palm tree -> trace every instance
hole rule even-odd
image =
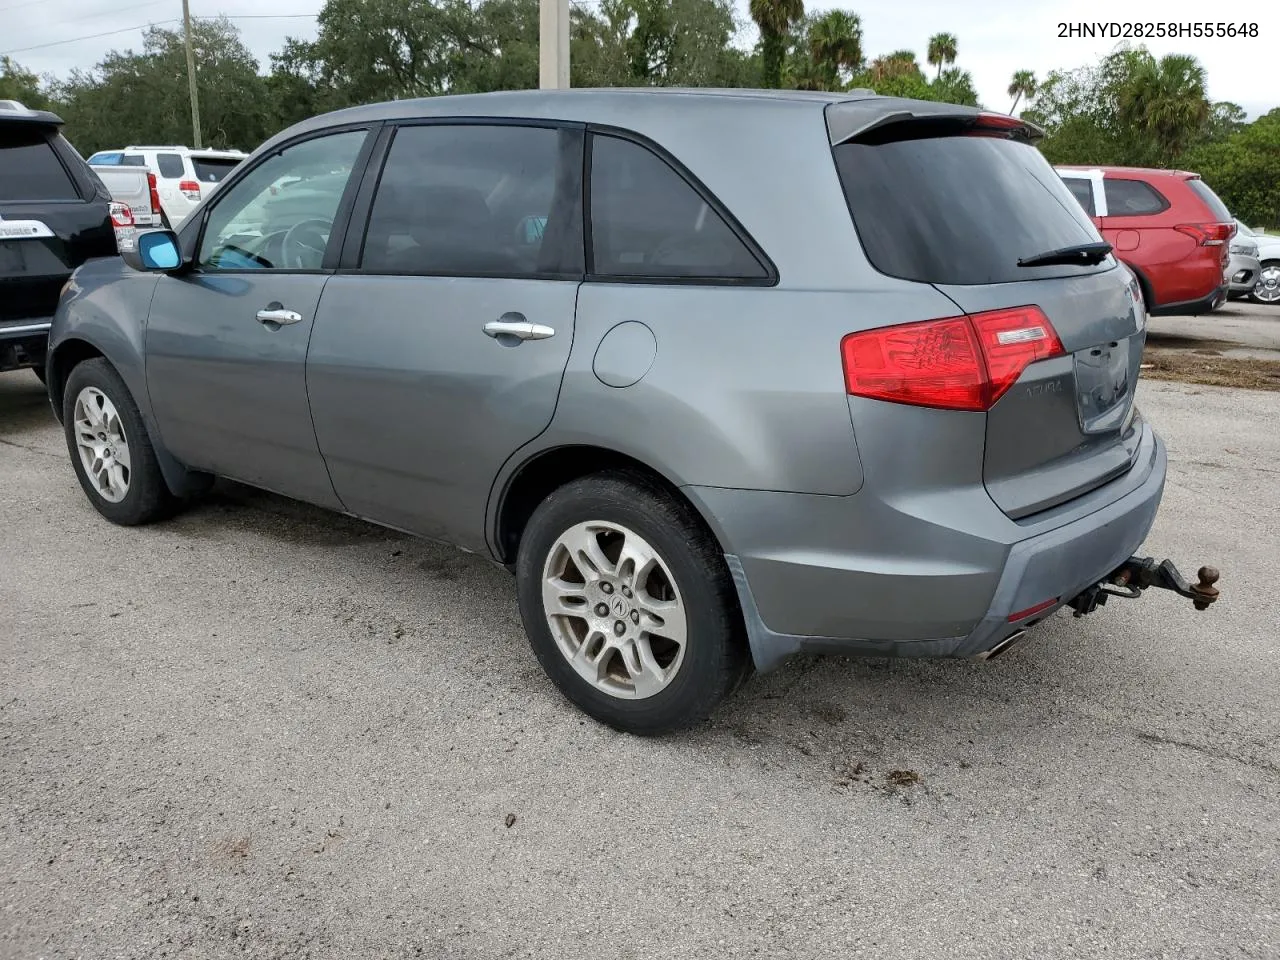
[[[1028,101],[1036,94],[1038,87],[1034,72],[1027,70],[1015,71],[1007,91],[1010,96],[1015,97],[1009,113],[1013,115],[1020,101],[1024,96]]]
[[[879,81],[916,74],[921,74],[913,52],[901,50],[879,57],[871,62],[870,71],[873,81]]]
[[[842,10],[832,10],[814,19],[809,31],[809,54],[827,90],[837,90],[843,72],[853,73],[861,68],[863,60],[861,23],[858,15]]]
[[[940,77],[943,66],[954,63],[957,57],[957,38],[951,33],[937,33],[930,38],[927,51],[927,62],[931,65],[937,65],[937,77]]]
[[[1136,62],[1132,73],[1119,91],[1118,112],[1122,122],[1149,135],[1155,143],[1162,163],[1171,163],[1185,150],[1204,127],[1210,115],[1211,107],[1206,90],[1206,72],[1194,56],[1171,54],[1157,60],[1148,53]]]
[[[750,0],[749,11],[760,32],[761,40],[762,82],[765,87],[781,88],[788,35],[794,25],[804,18],[804,0]]]

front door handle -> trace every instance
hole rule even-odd
[[[521,313],[511,312],[505,314],[498,320],[486,323],[483,328],[485,334],[496,339],[511,338],[522,341],[546,339],[555,335],[555,329],[547,325],[531,323]]]
[[[267,308],[258,311],[255,318],[261,323],[268,326],[279,326],[297,323],[303,319],[301,314],[291,310],[285,309],[278,303],[272,303]]]

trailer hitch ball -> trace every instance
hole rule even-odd
[[[1190,587],[1191,592],[1197,596],[1193,600],[1193,606],[1198,610],[1204,610],[1219,597],[1219,591],[1214,585],[1219,580],[1220,574],[1217,568],[1209,566],[1202,566],[1197,572],[1198,582]]]

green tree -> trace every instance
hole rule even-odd
[[[978,97],[971,74],[967,71],[956,68],[950,68],[942,71],[938,78],[929,85],[926,99],[970,106],[979,106]]]
[[[185,53],[181,33],[153,26],[144,33],[142,53],[113,51],[91,70],[74,72],[52,90],[69,137],[83,153],[130,143],[191,143],[192,133]],[[207,146],[252,149],[273,129],[265,79],[258,74],[258,63],[240,39],[238,30],[225,18],[192,21],[192,36],[200,98],[202,130]]]
[[[39,77],[27,70],[7,56],[0,56],[0,99],[15,100],[32,109],[46,109],[50,104],[45,94]]]
[[[1158,161],[1163,165],[1171,163],[1199,137],[1210,118],[1210,104],[1206,94],[1207,78],[1204,69],[1195,58],[1187,55],[1171,54],[1157,60],[1143,49],[1135,53],[1128,63],[1129,75],[1119,82],[1117,100],[1119,121],[1128,127],[1151,137]]]
[[[1247,116],[1243,108],[1237,104],[1223,101],[1212,104],[1204,133],[1205,139],[1210,142],[1219,142],[1227,139],[1244,128],[1247,124]]]
[[[763,86],[771,88],[781,88],[789,34],[804,17],[804,0],[750,0],[749,8],[750,16],[759,29],[761,41],[761,81]]]
[[[933,35],[929,40],[926,59],[929,64],[937,67],[936,79],[940,78],[943,67],[954,63],[957,57],[957,38],[952,34],[943,32]]]
[[[856,71],[861,69],[863,62],[861,21],[857,15],[843,10],[830,10],[811,19],[807,29],[808,55],[814,66],[820,86],[815,89],[832,90],[840,89]]]
[[[1203,143],[1179,158],[1178,166],[1200,173],[1236,217],[1251,225],[1274,229],[1280,226],[1280,108],[1276,108],[1252,123],[1243,125],[1225,140]]]
[[[1014,98],[1009,111],[1010,115],[1014,114],[1020,101],[1024,98],[1029,102],[1035,95],[1037,90],[1037,81],[1033,71],[1025,70],[1019,70],[1014,73],[1010,84],[1007,89],[1008,95]]]

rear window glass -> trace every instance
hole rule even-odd
[[[1112,265],[1019,267],[1017,260],[1102,239],[1058,174],[1033,145],[993,137],[952,136],[839,144],[834,149],[837,168],[860,239],[872,265],[883,274],[920,282],[970,285],[1078,275],[1110,269]]]
[[[1123,179],[1104,179],[1104,188],[1108,217],[1144,216],[1158,214],[1170,206],[1167,200],[1150,185],[1142,181]]]
[[[1202,179],[1192,179],[1187,181],[1188,185],[1208,207],[1212,215],[1220,222],[1232,222],[1233,218],[1224,203]]]
[[[144,155],[129,154],[125,154],[119,162],[121,165],[135,167],[146,167],[146,161]]]
[[[174,153],[158,153],[156,157],[159,174],[166,179],[182,179],[185,175],[185,169],[181,155]]]
[[[52,200],[80,200],[72,179],[60,161],[45,131],[19,127],[7,130],[0,126],[0,202],[18,202]]]
[[[223,180],[241,162],[235,159],[205,158],[191,157],[197,179],[202,182],[211,183],[217,183]]]

